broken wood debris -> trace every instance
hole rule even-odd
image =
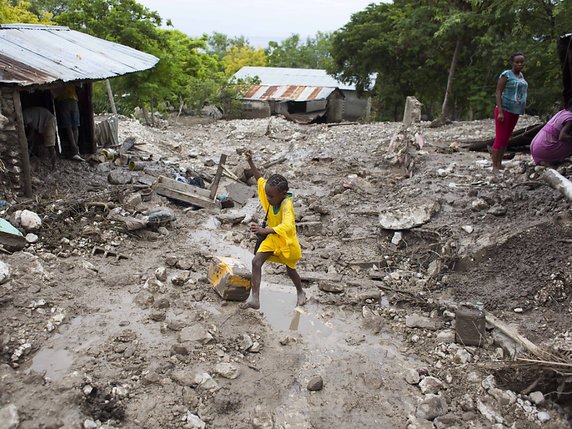
[[[572,182],[555,170],[548,167],[544,172],[541,178],[553,188],[560,192],[567,200],[572,201]]]
[[[203,208],[215,208],[216,204],[215,200],[210,198],[210,192],[206,190],[168,178],[164,176],[160,176],[157,184],[155,190],[157,194]]]

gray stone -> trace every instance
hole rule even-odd
[[[272,413],[260,405],[257,405],[252,413],[251,417],[252,429],[274,429],[274,421]]]
[[[251,338],[248,334],[242,334],[241,338],[239,340],[239,346],[240,350],[245,351],[249,350],[253,345],[254,344],[252,339]]]
[[[154,304],[153,306],[158,309],[166,309],[170,307],[170,303],[168,299],[164,297],[160,297],[162,298],[157,299]]]
[[[496,388],[492,388],[487,392],[492,396],[493,396],[497,402],[504,406],[506,406],[516,403],[517,397],[515,393],[509,390],[504,390]]]
[[[471,394],[465,393],[458,402],[458,403],[462,410],[467,412],[474,411],[475,406],[474,403],[473,398],[469,395]]]
[[[418,384],[420,380],[420,376],[418,371],[414,369],[408,369],[405,375],[405,379],[408,384],[414,385]]]
[[[488,210],[487,213],[496,216],[502,216],[506,215],[507,211],[506,207],[503,206],[498,204],[496,204]]]
[[[132,174],[128,171],[120,169],[116,169],[111,171],[110,171],[107,178],[109,183],[115,185],[123,185],[131,183],[132,179]]]
[[[322,291],[336,294],[344,292],[344,284],[324,281],[325,282],[319,282],[318,285],[319,289]]]
[[[321,376],[313,376],[309,381],[307,385],[307,389],[310,391],[319,391],[323,389],[323,380]]]
[[[458,348],[453,357],[453,361],[456,363],[465,364],[472,361],[473,357],[468,351],[463,348]]]
[[[477,198],[476,200],[472,201],[471,205],[471,209],[474,211],[480,211],[489,208],[489,205],[487,201],[482,198]]]
[[[410,328],[419,328],[431,330],[437,330],[439,324],[436,320],[416,314],[411,314],[406,317],[406,326]]]
[[[199,325],[194,325],[192,326],[188,326],[182,329],[179,334],[179,340],[181,343],[190,342],[194,342],[202,344],[206,344],[210,343],[214,339],[212,335],[203,327]]]
[[[18,412],[16,405],[12,404],[8,404],[0,409],[0,427],[3,429],[16,429],[19,425],[20,422]]]
[[[437,417],[444,415],[448,412],[448,405],[446,400],[440,395],[427,395],[425,399],[417,406],[416,417],[423,419],[429,420],[433,420]]]
[[[230,379],[236,379],[239,375],[239,368],[235,365],[231,363],[220,363],[215,366],[215,373],[216,373],[225,378]]]
[[[136,192],[129,195],[124,199],[123,203],[123,207],[128,210],[133,210],[137,208],[142,202],[142,197],[140,193]]]
[[[540,405],[544,403],[545,399],[545,398],[542,392],[540,391],[534,391],[529,394],[530,401],[537,405]]]
[[[171,281],[174,286],[182,286],[188,281],[190,277],[190,273],[188,271],[184,271],[176,274],[172,277]]]
[[[409,421],[407,427],[407,429],[434,429],[434,426],[432,422],[428,420],[424,419],[419,419],[415,417],[411,416],[410,415]]]
[[[479,398],[477,401],[477,408],[480,413],[488,420],[492,423],[504,423],[503,417],[497,413],[494,409],[480,400]]]
[[[429,376],[422,379],[419,383],[420,388],[422,393],[427,394],[435,394],[439,392],[443,387],[443,383],[439,379]]]
[[[219,389],[218,383],[206,372],[200,370],[196,370],[192,375],[193,381],[196,385],[202,389],[209,391],[209,392],[213,392]]]
[[[171,354],[180,355],[185,356],[189,354],[188,348],[184,346],[179,344],[176,344],[171,347]]]
[[[144,308],[148,308],[153,305],[154,301],[154,297],[150,292],[146,290],[142,290],[135,296],[134,301],[139,307]]]
[[[436,338],[437,342],[450,344],[455,342],[455,330],[451,329],[447,329],[442,331],[441,331],[437,334]]]
[[[176,262],[176,267],[182,270],[191,270],[195,264],[194,260],[190,258],[183,258],[185,259],[181,259]]]
[[[167,279],[167,271],[165,267],[160,267],[155,270],[155,275],[156,279],[162,282],[165,282]]]
[[[433,423],[436,429],[461,428],[465,426],[462,421],[458,418],[450,414],[446,414],[448,415],[441,416],[434,419]]]
[[[164,321],[166,318],[166,313],[162,310],[156,310],[158,309],[154,310],[150,313],[149,318],[154,321],[161,322],[159,321]]]

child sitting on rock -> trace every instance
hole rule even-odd
[[[252,263],[251,289],[249,298],[241,304],[241,308],[247,308],[260,309],[259,293],[260,289],[262,266],[267,261],[276,262],[286,265],[287,273],[297,289],[297,306],[305,305],[306,296],[303,290],[300,277],[296,270],[296,264],[301,258],[301,249],[297,238],[292,195],[289,191],[288,182],[284,176],[277,174],[271,175],[268,180],[263,178],[253,161],[251,150],[246,150],[245,156],[257,181],[259,199],[266,216],[266,225],[261,225],[252,224],[249,229],[262,240],[257,248]]]

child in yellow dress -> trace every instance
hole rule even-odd
[[[241,304],[241,308],[247,308],[260,309],[259,293],[260,289],[262,266],[267,261],[281,263],[286,265],[287,273],[297,289],[297,306],[305,305],[306,296],[303,290],[300,277],[296,270],[296,264],[302,256],[300,245],[297,238],[294,211],[292,199],[292,194],[288,193],[288,182],[282,175],[274,174],[267,180],[262,177],[252,159],[252,151],[246,150],[245,155],[254,176],[257,180],[259,200],[266,215],[267,227],[251,224],[250,231],[258,235],[264,237],[252,261],[251,291],[248,300]]]

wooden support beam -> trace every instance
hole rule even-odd
[[[24,193],[26,197],[31,198],[32,196],[31,171],[30,164],[28,143],[25,131],[21,101],[19,91],[15,90],[13,92],[13,99],[17,123],[19,145],[20,147],[22,165],[23,181]]]
[[[562,175],[557,171],[553,169],[548,168],[544,172],[541,178],[553,188],[559,191],[564,197],[570,201],[572,201],[572,182]]]
[[[225,154],[221,154],[217,171],[214,178],[212,183],[209,197],[214,200],[216,196],[221,177],[224,170],[224,165],[226,161],[227,157],[227,155]]]

